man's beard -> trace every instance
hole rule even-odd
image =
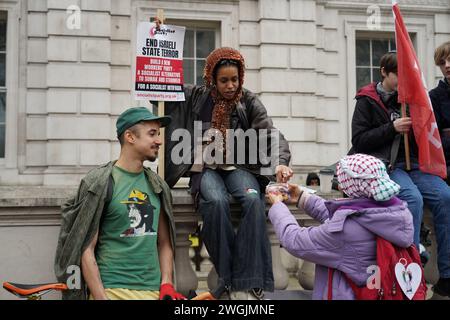
[[[154,162],[158,157],[158,151],[156,151],[154,155],[150,156],[147,156],[146,159],[147,161]]]

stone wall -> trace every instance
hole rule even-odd
[[[119,148],[115,135],[115,122],[118,116],[127,106],[139,104],[132,96],[135,32],[137,21],[147,20],[155,14],[157,8],[164,8],[167,18],[176,21],[209,21],[219,25],[220,45],[238,47],[246,58],[246,86],[259,94],[275,124],[285,135],[290,143],[297,182],[304,182],[305,173],[333,163],[350,149],[350,123],[354,105],[355,84],[354,65],[354,45],[355,33],[365,29],[368,4],[379,4],[382,15],[381,32],[393,31],[390,1],[268,0],[204,0],[195,2],[184,0],[10,0],[18,16],[10,27],[18,31],[11,35],[17,39],[17,50],[10,53],[17,56],[17,64],[11,63],[9,71],[18,70],[16,87],[9,88],[7,126],[9,144],[4,166],[0,160],[0,185],[75,185],[87,170],[118,156]],[[434,47],[450,38],[450,4],[444,0],[405,0],[400,3],[406,22],[417,35],[418,51],[429,87],[433,87],[441,75],[432,60]],[[72,30],[67,27],[69,15],[65,10],[71,5],[77,5],[81,10],[81,28]]]
[[[94,1],[81,0],[59,1],[32,0],[27,2],[28,29],[26,119],[26,141],[24,170],[36,169],[44,174],[42,184],[74,184],[78,182],[80,168],[86,168],[106,162],[118,156],[119,147],[115,135],[115,119],[128,106],[132,104],[130,91],[132,85],[131,58],[131,1],[106,0]],[[77,4],[81,10],[81,28],[72,30],[67,27],[67,6]]]
[[[340,94],[335,83],[344,79],[339,73],[338,55],[339,47],[337,16],[337,10],[325,10],[323,6],[309,0],[275,1],[264,0],[260,1],[240,1],[240,45],[247,62],[247,78],[251,89],[258,92],[276,126],[283,132],[290,143],[292,154],[292,165],[298,167],[319,167],[329,165],[337,160],[347,148],[345,139],[339,134],[340,108]]]

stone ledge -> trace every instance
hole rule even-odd
[[[78,187],[74,186],[9,186],[0,186],[0,208],[13,207],[49,207],[60,206],[64,201],[75,193]],[[173,203],[174,207],[182,206],[184,205],[193,206],[193,200],[187,188],[177,188],[171,190],[173,198]],[[320,195],[326,198],[340,197],[341,193],[333,190],[330,194]],[[231,203],[233,206],[238,204],[232,199]]]
[[[76,192],[77,187],[73,186],[52,187],[48,186],[0,186],[0,226],[25,226],[48,225],[60,225],[60,207],[66,200]],[[178,227],[182,229],[193,229],[197,223],[201,221],[201,215],[197,213],[194,207],[193,200],[187,188],[172,189],[174,217]],[[319,224],[302,210],[290,205],[290,209],[301,225],[306,226],[316,225]],[[231,212],[233,221],[238,221],[240,216],[240,206],[233,198],[231,201]],[[333,191],[333,192],[324,196],[326,198],[332,198],[339,197],[341,193]],[[270,208],[270,204],[266,204],[266,212]]]
[[[58,187],[36,186],[0,186],[0,208],[11,207],[50,207],[59,206],[69,197],[76,192],[77,188],[75,187]]]

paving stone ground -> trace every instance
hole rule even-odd
[[[303,289],[300,285],[295,277],[290,277],[288,287],[284,290],[276,290],[273,292],[265,292],[265,298],[271,300],[312,300],[312,291]],[[427,300],[450,300],[450,298],[437,295],[433,293],[431,284],[428,284]],[[207,285],[206,281],[199,281],[199,287],[197,291],[197,294],[207,291]]]

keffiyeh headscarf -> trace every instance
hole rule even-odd
[[[352,198],[372,198],[377,201],[387,201],[399,193],[400,187],[398,184],[391,180],[382,161],[375,157],[363,154],[353,154],[355,155],[347,156],[340,160],[337,166],[337,177],[340,187],[345,194]]]
[[[213,99],[214,105],[211,124],[211,128],[216,129],[220,131],[225,143],[226,137],[226,130],[230,128],[230,122],[231,114],[242,95],[242,90],[244,78],[244,65],[245,67],[244,59],[240,52],[232,48],[227,47],[223,47],[214,50],[207,56],[203,76],[205,86],[211,90],[211,95]],[[217,72],[217,67],[225,60],[231,60],[237,63],[239,78],[239,85],[234,97],[230,100],[223,98],[219,93],[216,86],[216,79],[214,79],[214,73]]]

